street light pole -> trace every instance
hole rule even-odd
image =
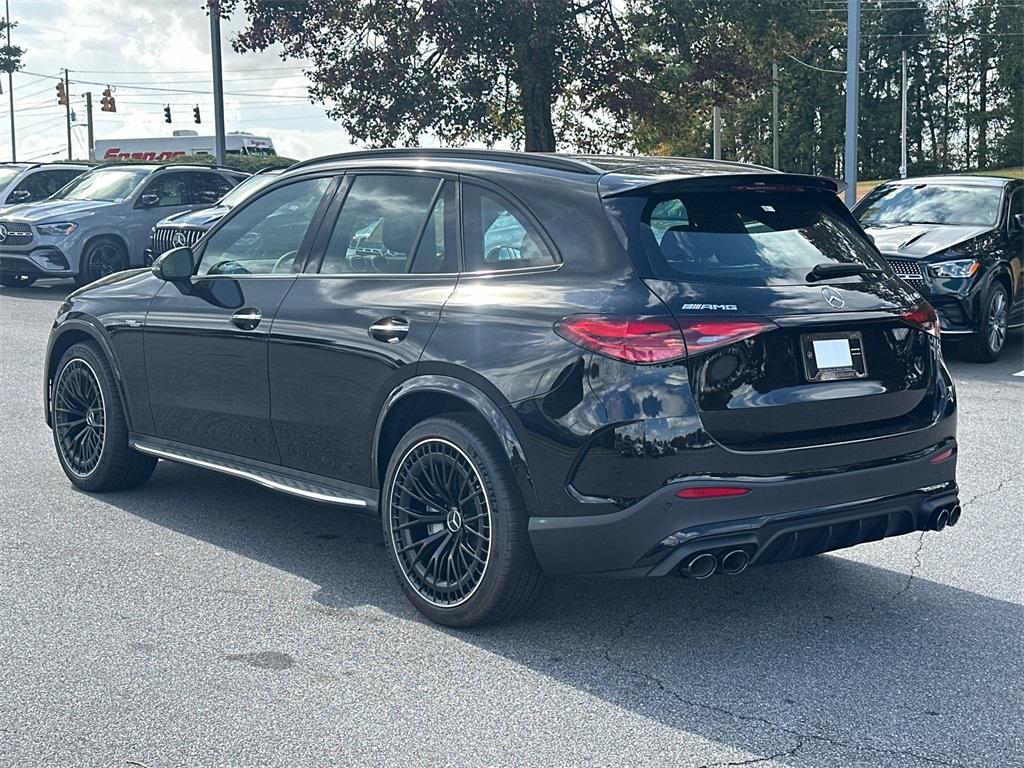
[[[844,165],[846,186],[845,201],[848,207],[853,208],[857,199],[857,170],[859,87],[859,48],[860,26],[860,0],[848,0],[848,40],[847,63],[845,144]]]
[[[907,55],[906,50],[902,50],[902,75],[901,98],[901,154],[900,177],[905,179],[908,174],[907,119],[908,86],[907,73]]]
[[[209,0],[208,7],[210,18],[211,46],[213,77],[215,137],[215,155],[217,164],[224,165],[226,150],[223,91],[220,22],[219,0]]]
[[[71,98],[69,84],[69,72],[65,67],[64,72],[64,82],[66,98],[65,100],[66,114],[67,142],[67,153],[69,161],[73,159],[72,134],[72,126],[71,107],[70,102]]]
[[[12,162],[16,162],[16,145],[15,122],[14,100],[13,89],[13,68],[8,71],[8,85],[11,141],[11,158]],[[5,0],[6,39],[8,51],[11,49],[11,26],[9,8],[9,0]]]
[[[777,170],[779,169],[779,74],[777,61],[772,64],[772,156],[773,158],[772,167]]]
[[[721,108],[717,105],[713,105],[713,159],[717,160],[721,160]]]

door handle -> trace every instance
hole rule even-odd
[[[258,326],[262,318],[262,313],[258,308],[252,307],[244,307],[233,314],[230,318],[230,322],[242,330],[253,330]]]
[[[410,326],[408,320],[398,317],[387,317],[379,320],[369,327],[369,332],[372,338],[389,343],[397,343],[403,340],[408,334]]]

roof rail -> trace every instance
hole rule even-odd
[[[380,158],[395,157],[424,157],[442,159],[456,159],[479,160],[527,165],[594,175],[598,175],[602,173],[596,166],[583,160],[552,153],[517,152],[502,150],[423,148],[405,148],[373,149],[352,151],[314,158],[296,163],[288,167],[289,171],[304,167],[325,163],[376,157]]]
[[[246,173],[248,172],[225,165],[217,164],[210,164],[194,162],[192,163],[170,163],[158,165],[157,170],[162,170],[170,168],[193,168],[216,169],[229,170],[241,173]]]

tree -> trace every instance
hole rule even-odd
[[[572,135],[585,142],[615,135],[616,125],[605,117],[628,70],[625,41],[612,0],[309,0],[305,2],[254,0],[221,0],[221,15],[241,9],[247,25],[231,42],[237,51],[264,50],[277,43],[283,46],[282,58],[307,58],[313,62],[309,70],[312,98],[329,103],[328,114],[341,122],[352,137],[371,145],[416,144],[421,136],[430,132],[447,143],[515,141],[530,151],[554,151],[559,137]]]
[[[26,50],[18,46],[8,45],[0,45],[0,71],[11,74],[23,68],[22,58]],[[12,22],[6,19],[0,20],[0,38],[6,40],[6,35],[8,31],[13,29],[17,26],[17,22]]]

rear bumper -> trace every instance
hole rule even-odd
[[[929,528],[930,519],[937,508],[957,504],[955,441],[945,441],[927,451],[886,464],[842,472],[804,477],[690,479],[671,483],[637,503],[611,514],[568,517],[530,517],[529,531],[534,550],[542,567],[551,574],[604,574],[624,577],[665,576],[698,553],[744,549],[752,565],[781,561]],[[751,490],[744,496],[680,500],[675,492],[697,485],[743,486]],[[934,464],[931,460],[950,447],[955,450],[951,458]]]

